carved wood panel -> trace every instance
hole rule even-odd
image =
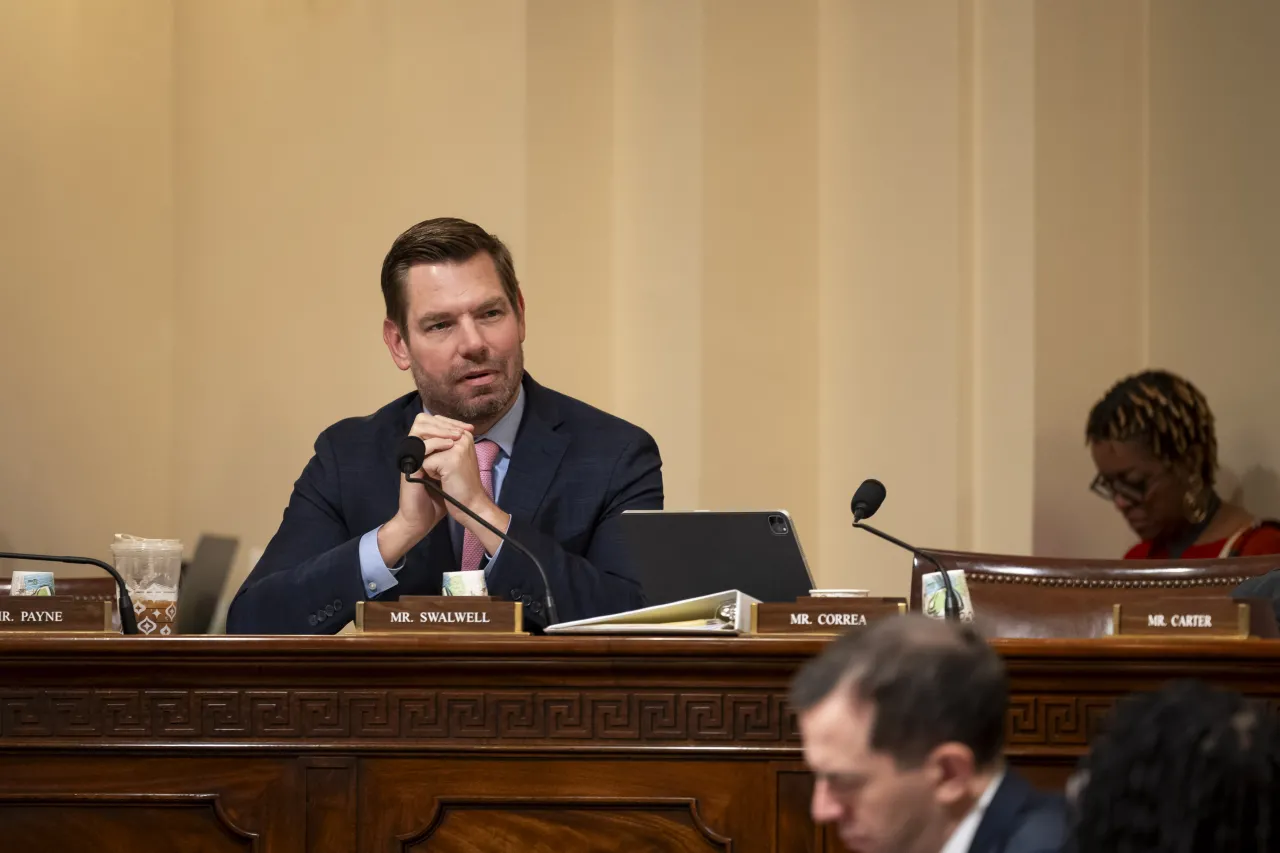
[[[0,794],[0,853],[29,853],[33,850],[65,851],[114,850],[180,850],[184,853],[227,853],[257,849],[257,835],[237,826],[225,812],[217,795],[132,794],[128,795],[20,794]]]
[[[182,638],[171,641],[27,637],[0,640],[0,815],[3,850],[78,849],[75,837],[45,835],[90,825],[104,836],[91,850],[139,849],[138,827],[165,825],[174,836],[198,838],[190,849],[341,853],[470,848],[487,831],[511,835],[569,833],[578,839],[599,838],[620,827],[646,845],[656,837],[690,850],[839,850],[836,834],[808,823],[809,777],[804,773],[795,718],[783,702],[790,674],[822,645],[810,639],[710,638]],[[1139,643],[1002,641],[996,644],[1009,666],[1013,696],[1007,719],[1008,757],[1039,785],[1060,787],[1120,695],[1184,676],[1238,689],[1274,709],[1280,701],[1280,642]]]
[[[294,761],[261,758],[245,760],[212,757],[171,758],[140,756],[45,755],[38,758],[0,754],[0,853],[30,853],[36,851],[118,850],[123,851],[179,850],[198,853],[287,850],[302,813]]]
[[[709,829],[699,817],[696,801],[689,799],[633,799],[585,796],[564,798],[440,798],[434,821],[422,831],[398,840],[400,851],[429,851],[433,853],[487,853],[498,850],[522,850],[564,853],[589,850],[593,853],[631,853],[650,850],[670,853],[703,853],[732,850],[729,840]]]
[[[361,814],[374,816],[363,823],[359,850],[383,852],[525,849],[563,852],[607,850],[773,851],[773,774],[768,764],[733,760],[659,760],[621,757],[609,760],[564,760],[474,755],[468,761],[365,758],[361,770]]]
[[[353,757],[325,756],[300,759],[305,782],[306,812],[306,853],[357,853],[357,801],[358,763]]]
[[[817,853],[821,848],[821,828],[816,827],[808,817],[813,788],[813,777],[799,765],[793,768],[779,769],[775,777],[776,795],[775,849],[781,851],[794,851],[798,853]]]

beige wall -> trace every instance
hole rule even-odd
[[[526,17],[511,3],[310,3],[297,0],[267,4],[244,2],[178,3],[175,27],[177,238],[176,317],[181,336],[176,353],[175,439],[173,523],[187,543],[204,531],[237,534],[246,548],[265,545],[320,429],[339,418],[369,413],[412,387],[390,362],[380,336],[382,309],[378,278],[382,255],[396,234],[423,217],[443,213],[475,218],[509,239],[529,278],[532,367],[548,347],[539,321],[554,314],[542,307],[543,279],[526,251],[526,159],[536,155],[526,143]],[[440,85],[465,73],[466,84]]]
[[[1116,379],[1144,366],[1146,294],[1145,199],[1146,2],[1114,3],[1109,0],[1074,0],[1068,3],[1044,2],[1036,4],[1035,117],[1035,447],[1034,550],[1057,556],[1087,552],[1120,556],[1133,539],[1113,508],[1086,490],[1095,472],[1083,444],[1087,411]]]
[[[173,54],[171,4],[165,0],[54,0],[0,3],[0,207],[0,508],[0,549],[106,555],[106,546],[115,531],[161,536],[174,534],[170,448],[174,438],[174,315],[172,138]],[[19,566],[0,565],[3,574]]]
[[[820,317],[819,504],[816,557],[819,583],[902,591],[911,559],[886,544],[849,528],[849,499],[862,478],[877,477],[890,491],[877,523],[905,538],[929,545],[952,544],[968,534],[959,527],[960,472],[968,449],[961,447],[963,390],[969,333],[962,314],[968,272],[962,263],[962,235],[969,217],[964,194],[969,96],[961,85],[966,7],[926,0],[889,4],[867,2],[823,4],[820,141],[821,233]]]
[[[1215,14],[1218,6],[1189,2],[1152,4],[1150,72],[1150,132],[1152,141],[1150,161],[1150,359],[1190,375],[1206,395],[1217,417],[1224,492],[1242,498],[1253,511],[1280,518],[1280,341],[1272,326],[1280,314],[1280,172],[1275,160],[1280,148],[1280,64],[1280,5],[1266,0],[1244,0],[1230,4],[1232,14]]]
[[[1249,499],[1280,512],[1270,327],[1277,291],[1269,209],[1277,191],[1275,103],[1272,5],[1022,0],[487,0],[75,4],[23,0],[0,10],[0,74],[24,84],[0,91],[5,123],[22,131],[0,137],[16,191],[0,202],[5,411],[0,544],[103,554],[112,531],[196,538],[201,531],[238,534],[248,550],[267,541],[317,433],[336,418],[369,412],[409,387],[381,347],[378,266],[393,236],[417,219],[449,213],[479,220],[512,244],[529,306],[528,366],[542,381],[643,424],[663,446],[669,507],[791,509],[820,583],[902,593],[908,558],[848,528],[848,497],[864,476],[884,479],[891,493],[878,522],[920,544],[1015,552],[1117,554],[1129,540],[1112,510],[1085,491],[1091,472],[1081,435],[1087,408],[1121,373],[1159,361],[1204,384],[1222,419],[1224,459]],[[88,449],[72,463],[60,448],[68,440]],[[62,249],[69,224],[83,252]]]

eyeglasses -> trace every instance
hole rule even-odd
[[[1132,503],[1140,503],[1144,501],[1148,494],[1155,477],[1148,477],[1136,483],[1122,479],[1098,474],[1090,484],[1090,490],[1104,499],[1113,502],[1118,496]]]

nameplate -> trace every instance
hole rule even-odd
[[[1224,596],[1212,598],[1167,598],[1145,603],[1114,604],[1114,635],[1140,637],[1148,636],[1211,639],[1260,637],[1273,638],[1277,636],[1275,615],[1269,602],[1259,599],[1236,599]]]
[[[505,634],[519,633],[523,631],[521,602],[483,596],[407,596],[397,601],[370,601],[357,603],[355,625],[356,632],[381,634],[396,633],[450,633]]]
[[[0,596],[0,632],[116,633],[120,632],[114,624],[115,602],[87,600],[65,595],[48,596]]]
[[[904,598],[840,597],[800,597],[793,603],[763,602],[753,604],[753,634],[840,634],[852,629],[866,627],[875,621],[906,614],[907,602]]]

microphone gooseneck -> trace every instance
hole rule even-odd
[[[409,435],[401,439],[397,449],[397,465],[407,482],[417,483],[457,508],[467,516],[528,558],[536,568],[544,585],[548,625],[557,624],[559,620],[553,595],[546,571],[536,556],[520,542],[494,526],[442,489],[438,482],[428,477],[414,478],[413,474],[421,468],[426,455],[424,441],[417,436]]]
[[[866,479],[856,490],[851,502],[854,528],[865,530],[893,544],[934,565],[940,573],[944,587],[944,618],[950,621],[958,621],[960,617],[960,601],[947,571],[934,556],[872,526],[866,523],[864,519],[869,518],[877,512],[888,494],[883,484],[875,479]]]

